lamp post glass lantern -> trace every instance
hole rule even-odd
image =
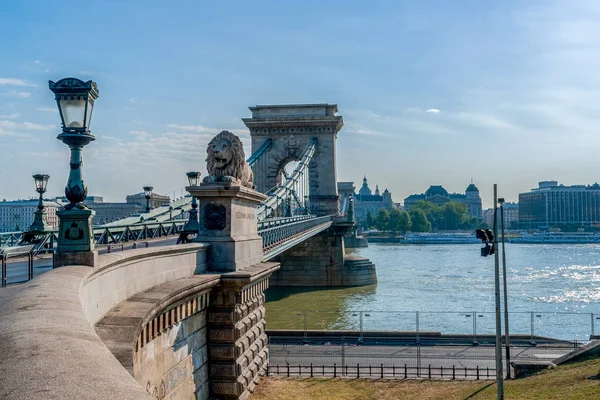
[[[196,171],[192,172],[188,172],[186,173],[188,180],[189,186],[198,186],[200,182],[200,177],[201,173],[199,172],[194,172]]]
[[[152,195],[153,187],[151,186],[144,186],[143,188],[145,197],[146,199],[146,212],[149,212],[151,208],[150,207],[150,200]]]

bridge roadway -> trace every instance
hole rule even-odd
[[[408,377],[416,377],[418,365],[421,377],[427,377],[429,365],[432,370],[432,376],[440,377],[441,372],[440,368],[444,369],[443,376],[451,377],[452,366],[456,367],[456,377],[464,379],[464,369],[467,368],[467,379],[476,379],[476,369],[479,368],[481,379],[485,378],[489,368],[490,379],[495,378],[495,347],[491,345],[448,345],[441,344],[425,346],[379,345],[349,345],[345,346],[335,345],[269,344],[270,371],[275,374],[279,364],[279,375],[286,374],[288,362],[291,368],[291,374],[298,375],[298,366],[301,366],[303,376],[308,374],[311,362],[317,375],[321,374],[323,365],[326,369],[326,375],[332,375],[334,362],[338,368],[349,367],[348,376],[356,376],[356,365],[360,364],[362,376],[368,376],[369,366],[372,366],[372,377],[380,377],[382,363],[385,376],[392,376],[393,372],[401,377],[404,373],[404,366],[408,366]],[[511,361],[551,361],[573,351],[574,347],[511,346]],[[506,369],[506,362],[502,368]]]
[[[27,282],[28,278],[28,263],[26,258],[7,259],[7,285]],[[34,258],[34,278],[52,269],[52,256],[46,254]],[[176,244],[177,240],[177,236],[164,238],[150,240],[152,239],[137,242],[137,247],[145,247],[147,242],[149,247],[167,246]],[[97,247],[98,254],[104,254],[108,253],[108,246]],[[121,245],[111,245],[111,252],[116,252],[121,251]],[[123,250],[132,249],[133,243],[123,243]]]

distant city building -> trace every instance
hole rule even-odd
[[[33,199],[29,200],[0,201],[0,231],[4,232],[19,231],[24,231],[28,229],[33,222],[35,213],[38,209],[39,199]],[[44,200],[44,204],[47,215],[47,221],[52,227],[56,229],[58,225],[58,220],[56,212],[61,205],[53,201]]]
[[[138,213],[145,212],[146,206],[138,203],[95,203],[89,206],[95,211],[94,221],[94,225],[100,225],[122,219]]]
[[[377,214],[382,208],[391,211],[394,206],[391,193],[389,192],[387,188],[381,194],[377,184],[374,195],[368,185],[367,177],[363,177],[363,183],[358,192],[354,194],[355,217],[358,221],[362,221],[366,219],[369,211],[374,218],[378,215]]]
[[[103,203],[103,197],[101,196],[87,196],[83,203],[87,205],[102,203]],[[56,197],[56,202],[65,204],[69,202],[66,197]]]
[[[483,223],[484,223],[490,227],[494,226],[493,225],[494,217],[494,210],[493,208],[489,208],[482,211],[482,217]]]
[[[440,185],[431,185],[427,191],[423,194],[413,194],[404,199],[404,205],[406,209],[409,209],[417,203],[417,202],[422,200],[431,202],[436,205],[441,206],[451,201],[466,204],[469,215],[478,219],[482,219],[482,203],[478,188],[472,183],[465,189],[465,194],[453,193],[448,193],[448,191]]]
[[[99,225],[125,218],[137,213],[144,212],[146,207],[146,203],[145,196],[143,203],[127,202],[104,202],[102,196],[87,196],[83,203],[87,205],[95,211],[95,215],[93,221],[94,225]],[[58,203],[67,204],[68,200],[64,197],[56,199]]]
[[[150,200],[150,208],[156,208],[166,204],[170,203],[171,200],[169,196],[152,193]],[[126,198],[126,203],[133,203],[142,204],[145,208],[146,203],[146,199],[144,193],[142,192],[137,194],[127,195]]]
[[[519,221],[521,226],[527,228],[547,228],[565,224],[591,225],[600,224],[600,185],[596,183],[592,185],[575,185],[569,186],[559,185],[557,181],[544,181],[539,183],[538,188],[534,188],[529,192],[519,194]]]
[[[504,219],[505,229],[510,229],[517,228],[517,224],[519,223],[519,207],[518,203],[505,203],[503,207],[504,207]],[[490,227],[494,226],[493,225],[493,220],[494,208],[490,208],[483,211],[483,222]],[[498,221],[500,221],[500,210],[498,210]],[[497,226],[500,228],[500,225]]]
[[[132,216],[134,214],[145,212],[146,206],[146,201],[144,193],[140,193],[126,196],[126,202],[104,202],[102,196],[88,196],[83,202],[95,211],[94,221],[94,225],[100,225]],[[150,200],[150,207],[155,208],[162,205],[170,203],[170,197],[153,193]],[[58,203],[68,203],[67,198],[57,198]]]

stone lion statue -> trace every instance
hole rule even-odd
[[[232,182],[250,188],[255,188],[253,181],[253,173],[246,159],[242,144],[238,136],[224,129],[218,134],[208,143],[207,150],[207,167],[208,175],[204,178],[203,182]]]

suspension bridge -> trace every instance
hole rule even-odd
[[[258,235],[262,237],[263,261],[279,261],[282,267],[274,276],[273,283],[286,286],[347,286],[371,284],[376,281],[374,265],[367,260],[346,259],[343,238],[355,224],[351,202],[345,195],[340,198],[337,188],[335,153],[337,135],[343,125],[343,117],[336,115],[337,106],[328,104],[309,104],[305,105],[275,105],[250,107],[253,117],[241,119],[250,131],[253,153],[247,160],[253,171],[256,189],[268,197],[257,206]],[[138,242],[162,242],[166,245],[174,243],[184,232],[187,218],[180,219],[192,209],[192,196],[187,196],[146,212],[102,225],[94,226],[93,231],[96,246],[110,250],[128,245],[135,247]],[[3,265],[3,285],[6,284],[7,258],[28,255],[33,256],[52,250],[57,240],[55,231],[32,235],[25,232],[0,233],[0,255]]]

